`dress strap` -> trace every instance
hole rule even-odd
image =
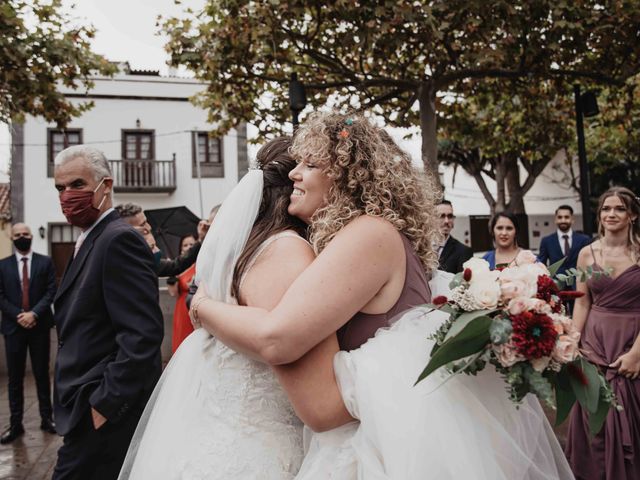
[[[249,261],[241,278],[239,284],[239,288],[240,290],[248,273],[255,264],[260,255],[272,244],[277,240],[283,238],[288,237],[297,238],[306,243],[309,244],[309,242],[295,232],[291,230],[286,230],[275,234],[269,237],[264,241],[260,245],[255,252]]]
[[[593,258],[593,261],[594,265],[597,265],[597,261],[595,253],[592,246],[593,244],[593,242],[592,241],[589,245],[590,250]]]

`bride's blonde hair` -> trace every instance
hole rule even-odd
[[[332,112],[317,112],[309,117],[296,131],[291,150],[292,156],[298,161],[308,161],[319,165],[332,180],[327,199],[327,205],[317,210],[312,217],[309,237],[316,253],[320,253],[340,229],[359,216],[366,215],[384,218],[409,239],[426,270],[435,269],[439,261],[431,245],[439,239],[434,207],[442,196],[430,175],[418,171],[412,166],[411,157],[397,145],[385,130],[374,125],[361,115]]]

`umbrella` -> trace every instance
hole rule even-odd
[[[150,225],[157,244],[164,254],[172,258],[177,257],[180,253],[180,239],[185,236],[190,234],[197,235],[197,228],[200,218],[197,216],[185,206],[174,207],[148,210],[144,212]]]

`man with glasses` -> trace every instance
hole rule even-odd
[[[443,200],[436,207],[436,215],[438,219],[439,229],[442,236],[442,240],[440,244],[435,246],[439,257],[439,269],[445,271],[455,274],[463,270],[462,264],[473,256],[473,251],[455,238],[451,236],[451,232],[454,227],[455,216],[451,202],[447,200]]]

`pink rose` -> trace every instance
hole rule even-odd
[[[561,363],[568,363],[574,360],[578,354],[578,348],[579,334],[566,335],[561,335],[558,339],[552,353],[552,358]]]
[[[521,265],[533,264],[536,263],[537,259],[536,255],[529,250],[522,249],[517,255],[515,260],[515,264],[520,266]]]
[[[526,310],[527,303],[527,299],[523,297],[517,297],[511,299],[508,304],[508,310],[509,314],[514,315],[518,315]]]
[[[528,292],[527,285],[524,281],[517,279],[512,280],[501,283],[501,291],[504,302],[505,301],[518,297],[524,296]]]
[[[505,367],[509,367],[512,366],[518,362],[526,359],[523,356],[519,354],[511,342],[500,345],[494,345],[493,349],[500,364]]]

